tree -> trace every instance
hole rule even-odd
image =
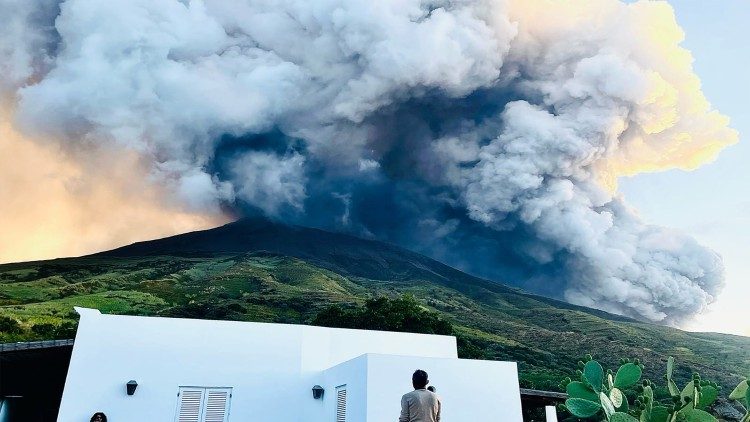
[[[347,307],[340,305],[332,305],[319,312],[312,321],[313,325],[330,327],[405,332],[444,335],[455,335],[457,340],[458,357],[472,359],[488,359],[487,353],[476,340],[457,333],[452,324],[437,313],[429,310],[421,305],[412,295],[407,294],[394,299],[380,297],[367,300],[363,306]]]
[[[333,305],[319,312],[312,322],[313,325],[342,328],[349,328],[432,334],[453,335],[453,328],[450,322],[442,318],[434,312],[422,307],[412,295],[404,295],[395,299],[390,299],[385,296],[367,300],[364,307],[347,308],[340,305]]]

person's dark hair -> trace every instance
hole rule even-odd
[[[415,389],[423,389],[428,383],[428,375],[425,371],[417,369],[413,374],[412,379],[413,385]]]
[[[107,418],[105,414],[102,412],[96,412],[91,418],[90,422],[95,422],[97,417],[101,417],[100,418],[102,422],[107,422]]]
[[[431,392],[436,393],[436,388],[433,386],[429,386],[428,385],[427,390]]]

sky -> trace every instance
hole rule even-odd
[[[709,3],[697,0],[672,0],[676,16],[686,35],[684,45],[693,53],[695,71],[701,79],[704,93],[713,106],[731,118],[730,125],[740,132],[740,142],[723,150],[714,162],[692,171],[673,170],[664,172],[638,175],[621,179],[619,189],[646,221],[683,230],[719,253],[724,259],[726,271],[726,286],[708,313],[699,316],[684,328],[706,331],[714,331],[750,335],[750,319],[746,318],[750,297],[750,195],[750,107],[747,102],[750,95],[750,49],[747,44],[750,39],[750,0],[722,0]]]
[[[747,294],[748,263],[742,248],[747,236],[747,142],[736,143],[750,121],[741,101],[746,97],[748,1],[673,1],[643,1],[627,4],[614,0],[527,1],[521,0],[432,3],[415,0],[248,1],[229,4],[220,2],[42,0],[0,3],[9,8],[0,13],[0,184],[0,262],[81,255],[137,241],[220,225],[240,215],[263,214],[289,223],[313,226],[399,244],[480,276],[515,284],[528,290],[615,313],[688,328],[749,334],[750,324],[736,317]],[[710,313],[693,318],[719,295]]]

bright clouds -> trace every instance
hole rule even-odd
[[[163,200],[163,192],[144,178],[145,171],[134,155],[126,152],[86,151],[87,158],[92,161],[67,159],[55,144],[34,143],[22,137],[11,128],[6,118],[7,114],[0,117],[0,252],[0,263],[80,255],[146,239],[156,238],[200,228],[214,227],[227,219],[210,214],[190,213],[181,210],[180,206],[170,205]]]

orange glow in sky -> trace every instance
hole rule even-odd
[[[160,188],[150,183],[143,175],[147,173],[133,154],[110,151],[98,151],[98,167],[86,168],[66,156],[55,143],[32,142],[19,135],[9,122],[8,112],[0,114],[0,226],[0,263],[83,255],[142,240],[213,227],[229,221],[225,216],[186,212],[176,205],[165,204],[164,195]]]

